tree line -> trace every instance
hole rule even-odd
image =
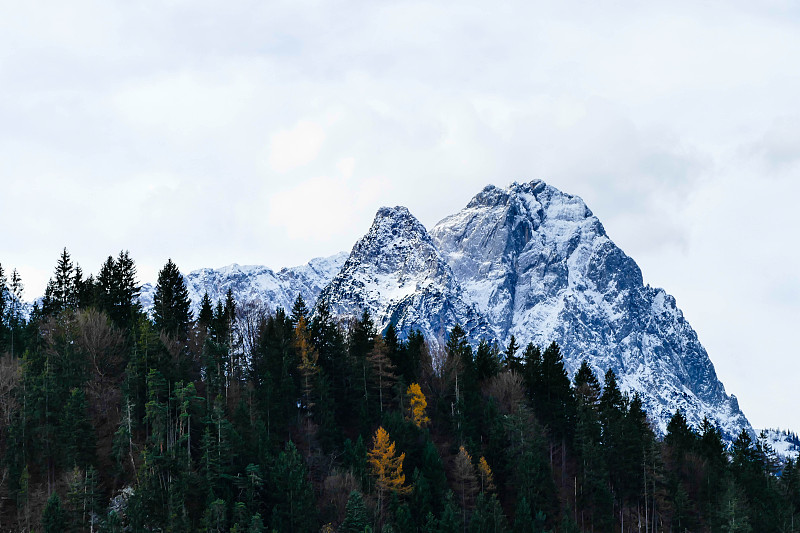
[[[431,347],[419,332],[378,331],[368,311],[355,320],[338,320],[321,301],[311,310],[299,295],[291,310],[268,311],[268,302],[235,302],[231,293],[216,303],[205,294],[194,315],[183,275],[170,259],[159,273],[151,314],[140,307],[135,263],[126,251],[106,259],[96,275],[86,276],[64,249],[42,300],[26,313],[22,308],[22,283],[16,270],[7,277],[0,265],[0,451],[0,530],[31,531],[439,532],[794,531],[800,505],[800,472],[793,461],[779,462],[765,437],[742,433],[727,447],[718,429],[706,419],[699,428],[690,427],[680,410],[673,415],[663,439],[657,439],[639,397],[621,392],[612,370],[599,377],[585,360],[570,380],[558,344],[519,346],[513,336],[505,347],[487,338],[473,347],[459,325],[448,332],[442,349]]]

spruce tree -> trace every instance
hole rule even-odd
[[[554,342],[547,347],[542,356],[542,388],[541,395],[534,398],[538,416],[550,427],[556,437],[569,440],[573,432],[576,408],[574,395],[567,374],[559,346]]]
[[[495,351],[491,345],[485,340],[481,340],[475,355],[475,368],[476,376],[479,381],[483,381],[496,375],[501,367]]]
[[[542,395],[542,358],[540,348],[531,342],[526,347],[523,354],[523,377],[530,399],[534,401]]]
[[[214,316],[214,311],[212,305],[212,303],[207,291],[206,291],[201,301],[198,316],[198,324],[202,329],[204,331],[208,331],[211,327]]]
[[[54,271],[54,276],[48,283],[42,303],[42,312],[46,315],[56,315],[67,309],[73,309],[77,306],[78,290],[76,286],[76,269],[66,248],[64,248],[60,256]]]
[[[505,355],[505,365],[506,369],[517,373],[521,373],[523,368],[523,362],[517,353],[520,347],[517,343],[515,336],[512,334],[508,345],[504,353]]]
[[[339,527],[338,531],[345,533],[363,533],[369,524],[366,508],[361,493],[354,489],[350,494],[346,506],[346,512],[345,517],[342,523]]]
[[[306,465],[293,442],[289,441],[276,460],[271,475],[274,504],[272,518],[272,528],[289,533],[299,533],[313,530],[316,525],[316,512],[313,488],[308,478],[308,471]]]
[[[62,507],[58,494],[54,491],[50,495],[48,499],[42,515],[42,528],[45,533],[62,533],[66,528],[66,520],[65,513]]]
[[[153,311],[156,329],[182,340],[187,337],[189,325],[193,316],[190,310],[191,305],[185,280],[175,264],[170,258],[167,263],[159,273],[155,290]]]

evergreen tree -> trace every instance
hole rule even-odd
[[[476,376],[479,381],[483,381],[494,376],[499,372],[500,366],[500,362],[496,355],[496,352],[486,340],[482,340],[479,344],[475,358],[475,364]]]
[[[314,500],[313,489],[309,481],[307,468],[295,445],[290,440],[275,462],[271,475],[273,490],[272,495],[274,502],[272,518],[272,527],[277,530],[292,533],[311,531],[317,524]]]
[[[369,523],[366,508],[361,493],[354,489],[350,494],[346,506],[346,513],[345,518],[337,531],[345,533],[364,533]]]
[[[534,397],[537,414],[554,433],[558,437],[570,441],[573,431],[576,407],[574,397],[563,361],[559,346],[554,342],[547,347],[542,356],[542,388],[541,395]]]
[[[508,531],[505,516],[496,495],[482,492],[478,496],[475,510],[472,515],[470,520],[469,531],[472,533],[500,533]]]
[[[523,369],[523,362],[517,353],[520,347],[517,343],[515,336],[512,334],[508,345],[504,353],[505,355],[505,365],[506,369],[521,374]]]
[[[305,320],[307,323],[310,313],[301,294],[298,295],[294,302],[290,316],[292,323],[296,325],[301,319]]]
[[[2,316],[0,316],[0,322],[5,323],[5,341],[8,351],[14,356],[20,353],[24,352],[24,335],[26,323],[23,316],[22,309],[23,295],[24,287],[20,276],[15,268],[12,272],[5,294],[5,310]],[[34,304],[34,309],[30,317],[35,317],[38,315],[36,302]]]
[[[212,325],[214,314],[212,303],[207,291],[206,291],[201,301],[198,316],[198,323],[203,331],[209,331]]]
[[[66,528],[66,518],[58,495],[55,491],[50,494],[42,515],[42,528],[45,533],[62,533]]]
[[[86,397],[83,390],[79,388],[73,388],[70,392],[65,405],[62,417],[61,434],[61,440],[60,444],[65,450],[65,466],[77,466],[84,469],[94,462],[96,438],[94,429],[88,417]]]
[[[530,397],[533,400],[540,397],[542,392],[542,360],[541,349],[529,342],[523,354],[523,378]]]
[[[154,296],[153,312],[156,329],[182,340],[187,337],[189,325],[192,319],[191,306],[185,281],[177,266],[169,259],[167,263],[159,273]]]
[[[76,275],[76,269],[66,248],[64,248],[60,256],[54,271],[54,276],[48,283],[42,303],[42,311],[44,315],[56,315],[67,309],[73,309],[77,306],[78,292],[78,287],[76,283],[79,279]]]

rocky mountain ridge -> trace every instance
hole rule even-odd
[[[599,376],[613,368],[624,391],[639,393],[657,431],[662,435],[675,408],[683,409],[689,423],[698,427],[706,415],[730,441],[744,428],[753,431],[733,395],[727,395],[702,344],[669,293],[644,284],[640,268],[607,235],[603,226],[582,200],[537,180],[502,188],[486,186],[460,211],[445,218],[428,231],[405,207],[380,208],[368,232],[354,246],[350,253],[312,260],[308,264],[275,272],[265,267],[230,267],[192,271],[185,277],[195,306],[206,290],[213,300],[222,298],[230,287],[237,302],[264,301],[270,309],[290,308],[299,293],[311,308],[316,301],[325,302],[336,317],[347,318],[369,311],[381,331],[393,323],[403,337],[412,330],[420,330],[435,348],[443,346],[448,331],[457,323],[463,327],[474,344],[485,338],[505,345],[512,334],[523,347],[528,341],[543,347],[555,340],[560,344],[568,372],[573,373],[585,357]],[[146,308],[152,302],[153,286],[144,286],[141,301]]]

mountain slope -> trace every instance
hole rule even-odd
[[[674,409],[683,408],[691,425],[699,425],[705,415],[718,424],[729,439],[749,424],[739,409],[735,397],[727,396],[701,343],[672,298],[662,290],[644,286],[639,266],[609,239],[603,227],[580,198],[562,192],[538,180],[527,184],[513,184],[505,189],[487,186],[461,211],[442,220],[430,231],[433,239],[470,300],[488,321],[497,338],[506,343],[512,333],[522,345],[530,341],[542,346],[554,340],[561,345],[567,368],[573,373],[585,357],[600,375],[613,368],[624,390],[638,391],[662,434]]]
[[[309,307],[313,306],[321,290],[331,280],[341,267],[348,256],[344,251],[333,256],[313,259],[304,265],[282,269],[276,272],[264,266],[242,266],[235,264],[216,269],[206,268],[193,271],[184,276],[194,310],[198,307],[206,291],[212,301],[223,300],[229,288],[237,304],[241,305],[251,302],[264,303],[274,310],[280,307],[290,310],[299,293]],[[146,310],[151,308],[155,291],[154,285],[148,283],[142,287],[140,301]]]
[[[434,344],[440,343],[457,322],[474,338],[489,333],[486,322],[465,299],[460,287],[454,278],[451,270],[438,251],[424,226],[405,207],[383,208],[378,211],[371,227],[365,236],[357,242],[340,271],[322,292],[319,299],[328,304],[332,313],[341,317],[358,318],[364,310],[369,311],[379,330],[383,330],[391,323],[396,325],[402,336],[413,329],[418,329]]]

